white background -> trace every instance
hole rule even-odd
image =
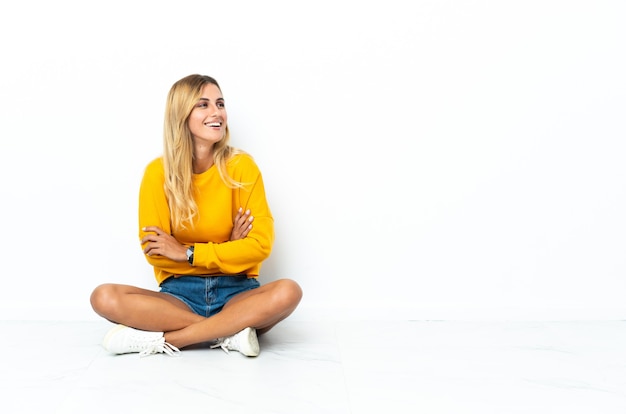
[[[296,318],[505,319],[626,319],[626,162],[626,7],[623,1],[323,1],[307,2],[269,1],[37,1],[3,2],[0,8],[1,63],[0,68],[0,164],[2,229],[0,319],[97,319],[89,305],[89,293],[100,282],[121,282],[156,289],[152,271],[143,258],[137,235],[137,191],[144,166],[161,152],[163,112],[167,91],[175,81],[193,72],[211,75],[220,82],[227,104],[233,144],[252,153],[263,172],[278,232],[274,252],[262,269],[262,282],[289,276],[303,285],[305,295]]]

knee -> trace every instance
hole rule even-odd
[[[302,298],[303,292],[301,288],[298,283],[290,279],[282,279],[277,281],[278,283],[278,287],[277,292],[278,294],[276,299],[282,303],[284,307],[294,309],[298,305]]]
[[[110,309],[114,309],[116,305],[115,304],[116,297],[115,293],[115,289],[114,285],[110,284],[104,284],[95,288],[90,297],[90,302],[92,307],[95,312],[102,316],[108,315]]]

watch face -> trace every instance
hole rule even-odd
[[[194,251],[193,247],[189,247],[187,250],[187,259],[190,264],[193,264],[193,255]]]

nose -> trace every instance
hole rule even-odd
[[[210,103],[209,106],[209,111],[211,115],[215,115],[219,114],[219,109],[215,103]]]
[[[209,108],[210,108],[210,112],[212,116],[217,116],[222,114],[222,108],[220,108],[216,102],[211,102]]]

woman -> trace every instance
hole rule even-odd
[[[216,79],[201,75],[190,75],[176,82],[171,88],[167,99],[164,127],[164,154],[147,165],[140,187],[139,208],[140,239],[146,259],[153,267],[160,290],[154,291],[126,285],[106,284],[96,287],[91,296],[91,304],[97,314],[117,324],[104,336],[103,347],[113,354],[137,352],[142,356],[157,353],[177,354],[181,348],[200,343],[214,342],[214,347],[238,351],[247,356],[256,356],[259,352],[257,336],[266,332],[293,312],[300,301],[302,292],[298,284],[288,278],[261,285],[257,280],[261,264],[270,254],[274,238],[273,219],[266,198],[261,173],[251,157],[245,153],[230,146],[225,102]]]

